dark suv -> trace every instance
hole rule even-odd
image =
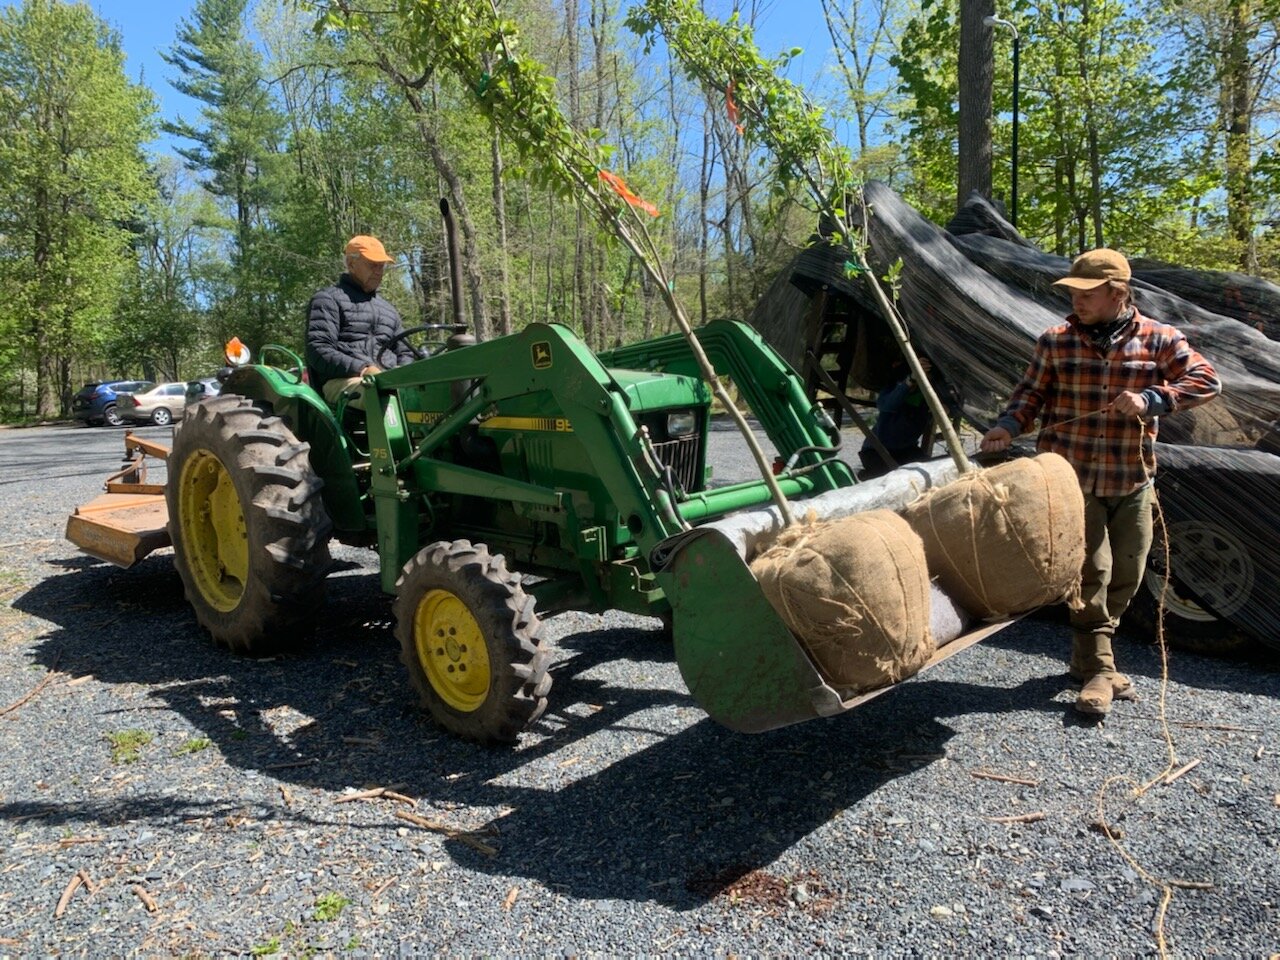
[[[121,380],[119,381],[95,382],[86,384],[74,397],[72,403],[73,416],[90,426],[106,424],[113,427],[122,425],[123,419],[116,410],[117,393],[133,393],[149,389],[155,384],[151,381],[139,380]]]

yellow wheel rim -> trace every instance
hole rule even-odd
[[[464,603],[450,591],[437,589],[427,592],[418,605],[414,617],[414,637],[419,662],[434,691],[453,709],[463,712],[471,712],[481,706],[488,696],[491,674],[487,647],[480,627]]]
[[[219,458],[207,450],[202,449],[195,452],[183,465],[179,479],[178,521],[187,563],[197,589],[207,604],[220,612],[230,612],[240,603],[247,580],[249,563],[246,525],[242,508],[230,475]]]

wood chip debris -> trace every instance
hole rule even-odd
[[[1168,774],[1164,777],[1163,782],[1166,785],[1171,784],[1199,765],[1203,760],[1200,758],[1196,758],[1175,771]]]
[[[968,771],[971,777],[1032,787],[1038,787],[1041,781],[1017,777],[998,773],[982,769]]]
[[[60,838],[58,842],[60,846],[65,847],[81,844],[96,843],[105,841],[105,837],[101,836],[84,836],[82,837],[74,836]]]
[[[1208,891],[1215,889],[1215,885],[1211,882],[1182,880],[1183,879],[1169,879],[1166,881],[1169,886],[1181,889],[1200,890]]]
[[[473,833],[428,819],[417,814],[405,811],[394,811],[395,817],[434,832],[441,833],[451,839],[455,839],[462,842],[488,857],[497,856],[497,849],[477,838]]]
[[[1047,814],[1043,811],[1037,811],[1018,815],[985,818],[991,822],[996,823],[1009,824],[1037,822],[1047,818]]]
[[[377,887],[371,894],[371,899],[375,899],[380,896],[396,883],[396,877],[391,877],[386,880]]]
[[[148,912],[154,913],[158,910],[158,905],[152,896],[140,885],[133,885],[129,890],[141,900]]]
[[[518,898],[520,890],[519,886],[512,886],[508,892],[503,902],[503,908],[504,912],[510,912]]]
[[[84,880],[82,869],[72,876],[68,882],[56,906],[54,913],[55,919],[59,919],[63,916],[72,897],[76,890],[83,884]]]
[[[41,680],[27,694],[5,707],[0,709],[0,715],[5,715],[18,709],[38,695],[55,677],[60,676],[56,671],[61,658],[61,651],[56,656],[52,665]]]
[[[411,807],[416,806],[416,800],[405,795],[384,787],[376,787],[343,795],[334,799],[332,803],[339,804],[362,800],[389,799],[405,804]]]
[[[303,760],[293,761],[264,766],[262,770],[276,770],[297,768],[315,765],[320,762],[318,759],[312,758]]]

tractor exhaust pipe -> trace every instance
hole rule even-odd
[[[446,198],[441,198],[439,205],[444,222],[450,270],[451,290],[454,323],[465,328],[466,324],[463,303],[463,292],[461,263],[458,253],[456,226],[452,216],[449,203]]]

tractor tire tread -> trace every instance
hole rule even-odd
[[[511,743],[545,711],[552,678],[547,671],[548,654],[543,645],[542,625],[534,610],[534,598],[524,592],[520,577],[510,573],[502,556],[491,554],[485,545],[459,540],[439,541],[425,546],[406,564],[396,582],[395,618],[397,635],[401,643],[401,657],[421,702],[439,726],[462,738],[483,744]],[[414,615],[421,592],[403,587],[424,576],[435,580],[432,571],[447,571],[460,587],[468,583],[471,596],[481,598],[482,609],[470,609],[478,622],[487,621],[503,633],[504,660],[493,665],[490,698],[472,713],[457,712],[441,701],[418,663],[413,637]]]
[[[174,480],[168,487],[171,537],[186,596],[200,623],[218,643],[238,653],[259,656],[291,648],[311,632],[325,592],[324,579],[332,562],[327,548],[332,526],[318,493],[322,485],[305,458],[291,454],[288,470],[277,466],[278,449],[303,447],[283,423],[247,398],[225,394],[196,404],[185,421],[177,426],[168,465]],[[236,486],[249,538],[250,571],[240,603],[226,614],[211,607],[202,597],[185,559],[177,495],[177,480],[183,461],[195,449],[206,449],[221,460]],[[306,491],[303,497],[294,496],[299,489]]]

